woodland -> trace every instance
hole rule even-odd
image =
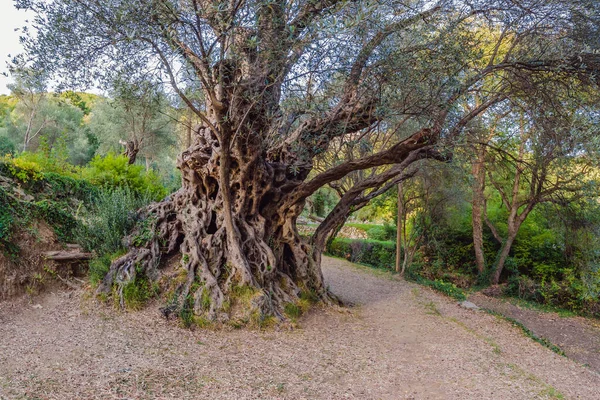
[[[46,220],[62,244],[75,243],[90,257],[87,273],[94,294],[120,308],[141,309],[150,299],[158,299],[164,317],[179,319],[184,326],[267,326],[289,323],[315,304],[341,305],[322,277],[321,262],[324,253],[393,272],[462,300],[468,292],[480,290],[591,316],[600,316],[600,86],[600,3],[593,0],[226,0],[16,0],[14,5],[33,13],[32,27],[22,33],[25,52],[11,59],[12,94],[0,96],[0,239],[3,259],[19,268],[19,256],[28,250],[19,240],[35,220]],[[28,289],[34,288],[37,275],[31,274]]]

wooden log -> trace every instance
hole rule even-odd
[[[50,252],[41,253],[43,257],[50,260],[63,261],[88,260],[93,257],[93,253],[87,253],[79,251],[74,252],[72,251],[48,251]]]

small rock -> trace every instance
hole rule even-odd
[[[471,310],[478,310],[481,308],[479,307],[473,303],[468,301],[463,301],[457,304],[460,305],[458,306]]]
[[[43,308],[41,304],[35,304],[37,305],[33,305],[32,308],[38,309],[42,309]]]

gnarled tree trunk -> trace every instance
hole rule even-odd
[[[145,216],[151,225],[149,229],[155,233],[152,239],[138,247],[134,246],[128,254],[115,261],[100,290],[109,290],[115,283],[119,291],[140,273],[153,280],[157,279],[161,256],[181,252],[181,266],[187,273],[187,279],[177,288],[179,306],[183,306],[186,299],[193,298],[193,313],[210,320],[227,321],[231,316],[242,319],[254,316],[273,316],[284,320],[283,311],[286,303],[294,303],[302,291],[307,291],[321,299],[329,299],[325,289],[319,263],[320,258],[299,235],[296,228],[296,219],[302,210],[302,202],[290,208],[280,209],[279,201],[301,182],[284,164],[267,161],[257,148],[238,143],[233,144],[230,154],[224,156],[220,143],[211,130],[201,127],[194,144],[180,156],[178,163],[183,179],[183,187],[163,202],[150,206]],[[240,287],[249,289],[252,294],[251,306],[243,310],[232,310],[232,297]]]

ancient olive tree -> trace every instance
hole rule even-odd
[[[174,304],[209,320],[271,316],[284,320],[286,304],[296,302],[303,291],[325,302],[331,301],[319,265],[327,236],[355,209],[403,179],[405,168],[427,157],[446,158],[436,147],[440,141],[451,142],[471,120],[511,95],[513,76],[520,74],[590,73],[586,45],[572,35],[573,3],[532,1],[384,0],[375,2],[335,0],[53,0],[20,0],[16,3],[37,13],[38,36],[25,42],[33,63],[60,75],[67,84],[109,84],[116,77],[153,73],[157,82],[165,81],[201,121],[194,134],[192,145],[177,158],[183,181],[181,190],[145,210],[146,227],[152,234],[148,240],[129,240],[130,252],[114,262],[100,289],[119,292],[142,274],[149,280],[158,280],[165,259],[178,255],[185,280],[178,274]],[[355,171],[388,165],[349,188],[309,241],[299,236],[295,223],[307,197],[320,188]],[[313,161],[333,141],[375,129],[394,130],[400,126],[411,127],[391,142],[320,172],[313,172]],[[481,50],[475,27],[490,24],[504,32],[498,46],[511,45],[510,51]],[[204,103],[186,97],[187,85],[200,85]],[[466,111],[459,102],[470,102],[476,92],[480,102]],[[243,306],[236,297],[240,292],[253,294]]]

